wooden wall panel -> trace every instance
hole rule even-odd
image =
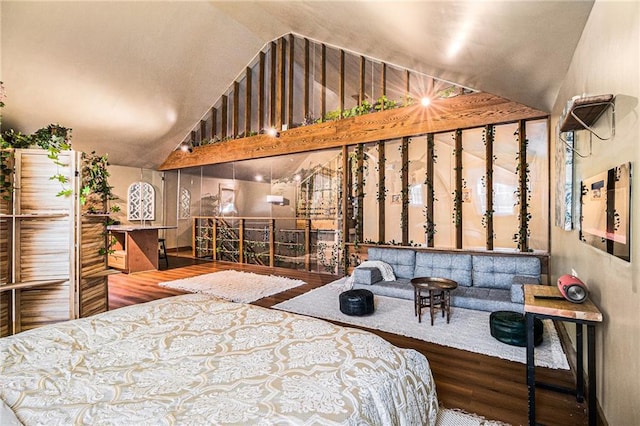
[[[66,217],[50,219],[22,219],[16,235],[20,258],[16,265],[19,282],[58,280],[67,280],[70,275],[70,260],[72,243],[71,238],[70,219]]]
[[[105,255],[100,252],[105,246],[106,240],[104,218],[87,215],[82,217],[81,230],[81,243],[82,249],[80,255],[79,306],[79,316],[84,317],[107,311],[108,309],[108,298],[107,277],[105,273],[108,270]]]
[[[11,300],[11,296],[10,292],[2,292],[0,295],[0,337],[4,337],[11,334],[11,307],[12,305]]]
[[[59,163],[70,165],[66,167],[56,166],[47,156],[47,152],[43,150],[21,150],[16,159],[16,167],[18,174],[16,185],[19,189],[16,194],[17,198],[17,213],[27,214],[61,212],[70,213],[70,197],[56,196],[60,191],[71,187],[71,183],[63,185],[50,178],[58,173],[65,175],[72,180],[73,174],[70,168],[72,161],[70,152],[64,152],[59,155]]]
[[[108,311],[108,296],[107,279],[106,275],[101,277],[87,278],[81,278],[79,288],[80,298],[79,317],[85,317]]]
[[[69,280],[63,284],[16,290],[17,295],[17,311],[16,313],[19,318],[16,325],[16,332],[24,331],[45,325],[70,319],[74,316],[70,312],[71,309],[69,296],[72,291]]]

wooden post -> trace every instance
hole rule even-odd
[[[304,257],[305,261],[305,270],[310,271],[310,266],[311,244],[311,219],[305,219],[304,240],[304,249],[305,253]]]
[[[342,227],[343,243],[349,243],[349,214],[348,207],[350,190],[349,185],[349,175],[350,177],[348,147],[343,145],[342,150],[342,181],[341,183],[343,196],[341,201],[342,219]],[[348,256],[344,256],[345,267],[345,271],[347,270],[348,262]],[[342,248],[344,253],[344,246]]]
[[[462,225],[463,221],[462,210],[462,188],[463,190],[462,179],[462,131],[459,129],[455,131],[455,187],[454,212],[455,216],[454,219],[456,230],[456,249],[462,249],[463,241],[463,229]]]
[[[366,59],[364,56],[360,56],[360,74],[359,83],[358,106],[362,105],[366,97],[366,90],[365,86],[366,82]]]
[[[218,222],[216,218],[213,218],[212,229],[212,260],[215,261],[217,260],[217,232]]]
[[[244,133],[245,137],[249,136],[251,132],[252,116],[252,70],[250,67],[246,67],[245,74],[246,76],[245,81],[246,85],[245,92],[245,126]]]
[[[269,221],[269,265],[270,267],[274,267],[275,263],[275,219],[271,218]]]
[[[206,121],[204,120],[200,120],[200,139],[199,144],[202,145],[206,138]]]
[[[386,196],[385,189],[385,163],[384,159],[385,155],[385,146],[384,141],[377,141],[378,153],[378,242],[385,243],[385,200]]]
[[[227,138],[227,130],[228,108],[228,99],[227,95],[223,95],[221,98],[221,140],[223,140]]]
[[[261,51],[259,57],[258,92],[258,132],[260,132],[264,129],[265,103],[265,80],[266,76],[265,71],[265,53]]]
[[[294,93],[295,81],[294,77],[295,69],[294,65],[295,63],[295,53],[294,49],[295,43],[295,38],[293,34],[289,34],[288,71],[288,85],[287,120],[286,124],[291,127],[293,123],[294,101]]]
[[[211,109],[212,124],[211,133],[211,139],[215,139],[217,135],[217,108],[213,107]]]
[[[238,136],[239,122],[239,98],[240,86],[238,81],[234,81],[233,86],[233,102],[232,125],[232,137],[235,138]]]
[[[339,78],[338,93],[339,101],[340,117],[342,117],[342,112],[345,108],[345,52],[341,49],[339,53]]]
[[[363,226],[364,216],[363,212],[364,198],[364,144],[358,144],[356,148],[356,159],[357,163],[356,178],[356,205],[357,209],[356,228],[356,242],[363,242]]]
[[[527,204],[528,200],[528,176],[526,150],[527,146],[526,131],[526,120],[519,120],[518,127],[519,157],[518,155],[519,162],[518,166],[519,176],[518,174],[519,183],[519,205],[520,227],[518,234],[521,252],[527,252],[529,248],[528,245],[528,224],[529,220],[528,215],[528,208]]]
[[[386,63],[382,63],[381,76],[380,84],[381,90],[381,96],[386,96],[386,81],[387,67]],[[384,103],[381,107],[382,111],[384,108]]]
[[[196,237],[197,233],[196,231],[199,226],[199,222],[200,218],[194,217],[192,219],[192,227],[191,231],[192,235],[192,257],[194,258],[199,257],[197,247],[198,243]]]
[[[434,172],[435,166],[434,133],[427,134],[427,148],[426,171],[427,198],[426,209],[427,243],[428,247],[434,247],[435,224],[434,217],[435,189],[434,191]]]
[[[402,210],[401,214],[402,238],[402,245],[409,245],[409,226],[408,222],[409,190],[409,162],[408,153],[409,137],[403,137],[401,144],[401,159],[402,163],[401,174],[401,194]]]
[[[493,215],[494,209],[493,202],[493,161],[494,125],[487,125],[485,128],[485,136],[486,150],[485,157],[486,170],[485,174],[486,178],[486,210],[485,214],[486,234],[486,246],[487,250],[494,250],[494,238]]]
[[[320,81],[321,87],[321,117],[319,118],[323,118],[326,114],[326,45],[321,43],[321,83]]]
[[[282,38],[278,39],[277,48],[277,76],[276,87],[277,89],[275,107],[276,108],[275,115],[275,121],[274,125],[278,131],[281,130],[284,123],[286,107],[285,109],[286,97],[286,77],[285,73],[286,53],[286,47],[287,41],[283,36]]]
[[[276,42],[271,42],[270,47],[270,101],[270,115],[269,126],[273,128],[276,124],[276,76],[277,68],[276,70],[277,54],[277,46]]]
[[[410,97],[410,72],[409,70],[405,70],[405,105],[408,105]]]
[[[244,229],[245,221],[244,217],[239,219],[238,228],[238,263],[243,264],[245,259],[244,258]]]
[[[310,81],[309,83],[310,75],[310,42],[306,37],[304,40],[304,107],[303,105],[304,119],[305,119],[309,116],[310,112]]]

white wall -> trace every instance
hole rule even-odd
[[[631,262],[626,262],[579,241],[578,231],[564,231],[552,225],[551,232],[551,278],[553,283],[562,274],[571,273],[573,268],[590,289],[591,298],[604,314],[604,321],[597,329],[597,398],[608,423],[612,425],[640,425],[640,309],[640,234],[637,230],[640,226],[640,132],[638,100],[640,96],[640,2],[613,2],[597,0],[593,8],[553,109],[551,129],[555,129],[558,118],[567,100],[581,94],[597,95],[610,93],[616,95],[616,134],[612,140],[604,142],[594,139],[593,155],[585,160],[575,156],[573,210],[577,216],[581,180],[628,161],[632,162],[634,173],[632,181],[632,212]],[[577,146],[581,151],[588,151],[588,132],[576,132]],[[597,130],[606,135],[609,130],[608,119],[604,117],[598,121]],[[552,135],[552,144],[559,143],[556,136]],[[551,175],[555,181],[553,169]]]

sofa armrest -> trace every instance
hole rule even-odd
[[[524,299],[523,284],[540,284],[539,279],[534,277],[526,276],[514,276],[512,281],[513,283],[510,289],[510,295],[512,303],[519,303],[524,304]]]
[[[511,302],[516,303],[524,304],[524,297],[523,284],[512,284],[510,290],[510,294]]]
[[[354,269],[353,274],[353,282],[359,284],[371,285],[376,283],[382,281],[382,276],[378,268],[363,267]]]

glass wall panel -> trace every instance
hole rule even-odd
[[[434,243],[435,247],[450,248],[455,248],[455,243],[456,231],[453,217],[454,209],[454,204],[453,200],[455,185],[455,158],[454,154],[455,144],[455,133],[451,132],[449,133],[437,134],[434,138],[434,154],[435,158],[434,171],[434,222],[435,228]]]
[[[177,221],[178,189],[179,173],[178,170],[164,172],[163,199],[163,214],[166,225],[175,225]],[[163,234],[166,239],[165,244],[168,250],[174,251],[178,248],[177,241],[177,229],[173,229],[164,232]]]
[[[409,205],[408,203],[409,243],[416,244],[426,245],[427,241],[426,234],[426,219],[427,189],[425,184],[426,176],[427,144],[427,136],[415,137],[409,139],[409,146],[408,157],[409,155],[408,195]]]
[[[192,248],[192,216],[198,216],[201,211],[201,205],[200,200],[202,196],[202,167],[191,168],[180,170],[175,195],[176,202],[173,206],[175,210],[174,216],[177,217],[177,231],[176,229],[177,236],[176,247],[181,251],[190,251]],[[180,205],[179,201],[183,192],[188,192],[190,195],[190,216],[186,217],[180,215]]]
[[[494,227],[494,249],[515,249],[517,245],[513,235],[518,233],[519,227],[516,192],[518,188],[518,177],[516,172],[517,166],[518,138],[516,133],[518,128],[518,124],[495,126],[494,147],[494,159],[493,189],[494,211],[493,215]]]
[[[529,223],[530,237],[529,244],[529,249],[548,251],[549,207],[549,185],[548,144],[548,121],[545,119],[526,123],[526,134],[528,142],[526,155],[529,166],[529,189],[530,193],[529,212],[531,215],[531,219]]]
[[[402,241],[402,226],[401,222],[402,206],[402,182],[401,175],[402,167],[401,148],[402,140],[385,141],[385,191],[386,195],[385,200],[385,240],[389,243],[398,243]]]
[[[463,249],[486,249],[486,230],[483,224],[483,216],[486,211],[486,148],[484,142],[484,128],[479,128],[462,131],[462,150],[462,177],[463,181],[462,198]]]
[[[375,242],[379,241],[379,235],[378,220],[379,216],[378,201],[379,187],[378,189],[379,171],[378,161],[380,154],[377,142],[370,144],[366,144],[364,148],[364,165],[364,188],[363,211],[363,241]]]

